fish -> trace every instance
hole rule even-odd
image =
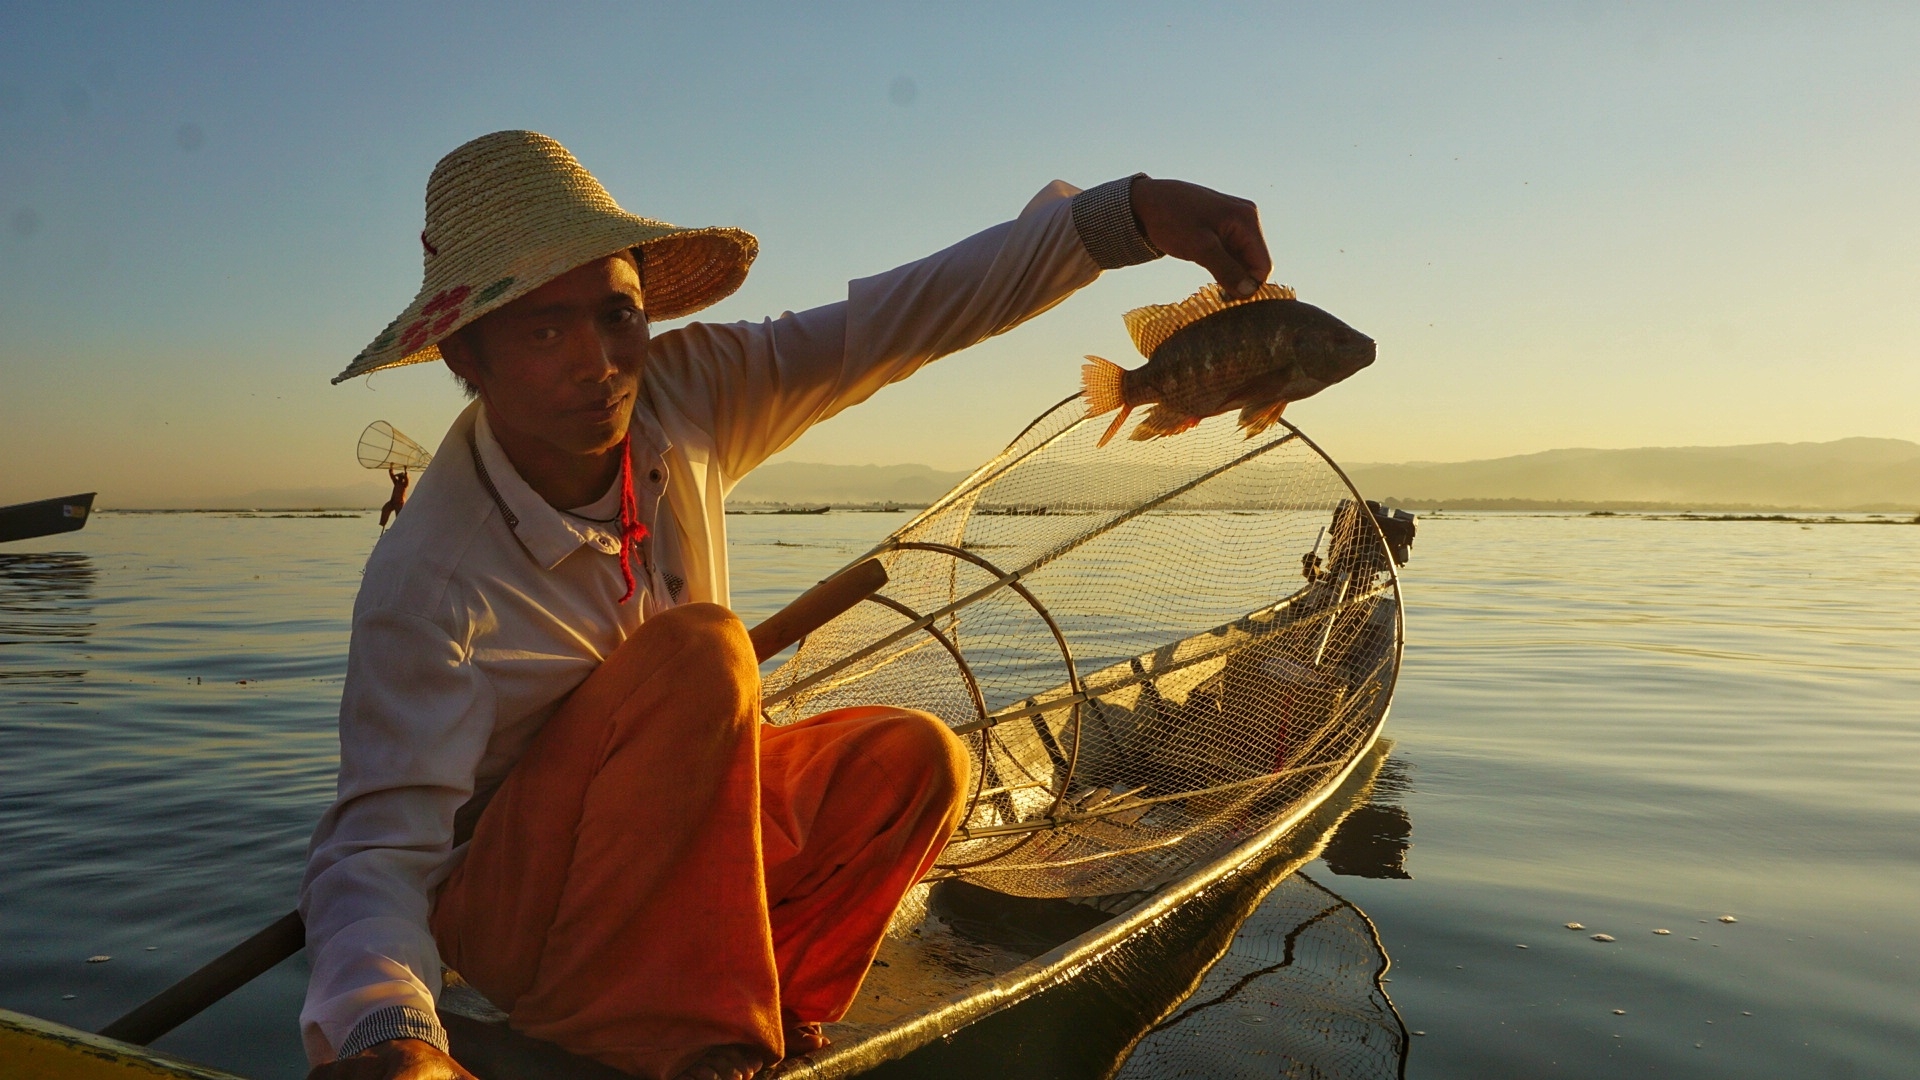
[[[1286,406],[1349,377],[1375,360],[1375,341],[1318,307],[1299,301],[1291,287],[1268,283],[1245,299],[1232,298],[1217,284],[1208,284],[1180,303],[1140,307],[1122,317],[1146,364],[1132,370],[1090,354],[1081,374],[1089,418],[1117,409],[1119,414],[1097,444],[1105,447],[1136,407],[1154,406],[1130,434],[1136,442],[1187,432],[1204,419],[1239,407],[1238,427],[1251,439],[1277,422]]]

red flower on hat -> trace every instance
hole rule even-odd
[[[402,333],[400,342],[403,355],[412,353],[424,346],[428,338],[443,334],[450,329],[458,319],[464,302],[472,291],[471,286],[461,285],[439,292],[421,309],[421,316]]]

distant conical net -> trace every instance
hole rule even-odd
[[[1088,897],[1150,888],[1174,879],[1268,827],[1293,820],[1331,791],[1375,737],[1385,716],[1401,657],[1401,602],[1393,559],[1373,512],[1311,440],[1286,422],[1249,440],[1222,416],[1174,438],[1097,446],[1105,422],[1087,422],[1078,394],[1045,413],[1003,451],[875,548],[891,579],[879,593],[808,636],[792,657],[764,678],[766,716],[779,725],[842,706],[884,704],[930,711],[958,733],[972,761],[966,816],[935,871],[1004,892],[1036,897]]]
[[[361,434],[356,448],[359,464],[368,469],[395,469],[422,470],[431,462],[431,455],[426,449],[384,420],[372,422]]]

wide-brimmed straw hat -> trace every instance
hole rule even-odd
[[[756,238],[733,227],[683,228],[625,212],[564,147],[549,137],[530,131],[500,131],[474,139],[439,160],[427,184],[423,247],[424,279],[416,298],[332,382],[402,365],[439,360],[439,343],[463,326],[579,266],[624,250],[639,248],[647,318],[662,321],[690,314],[722,299],[740,287],[757,252]]]

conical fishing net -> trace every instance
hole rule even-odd
[[[1351,903],[1300,873],[1283,880],[1238,931],[1231,945],[1184,1003],[1144,1036],[1115,1075],[1116,1080],[1152,1080],[1293,1077],[1321,1080],[1387,1080],[1404,1075],[1410,1035],[1380,980],[1390,966],[1370,919]]]
[[[362,466],[369,469],[404,470],[422,470],[431,462],[431,454],[423,447],[382,419],[371,423],[360,435],[357,448],[357,459]]]
[[[1246,440],[1226,416],[1174,438],[1095,447],[1105,423],[1085,420],[1078,394],[1045,413],[1001,453],[876,548],[891,580],[880,593],[810,635],[764,683],[768,720],[785,724],[834,707],[880,703],[926,710],[961,734],[972,755],[974,792],[940,869],[1001,892],[1044,897],[1106,895],[1153,887],[1323,796],[1372,739],[1385,715],[1400,659],[1401,609],[1394,563],[1373,511],[1318,448],[1289,424]]]

